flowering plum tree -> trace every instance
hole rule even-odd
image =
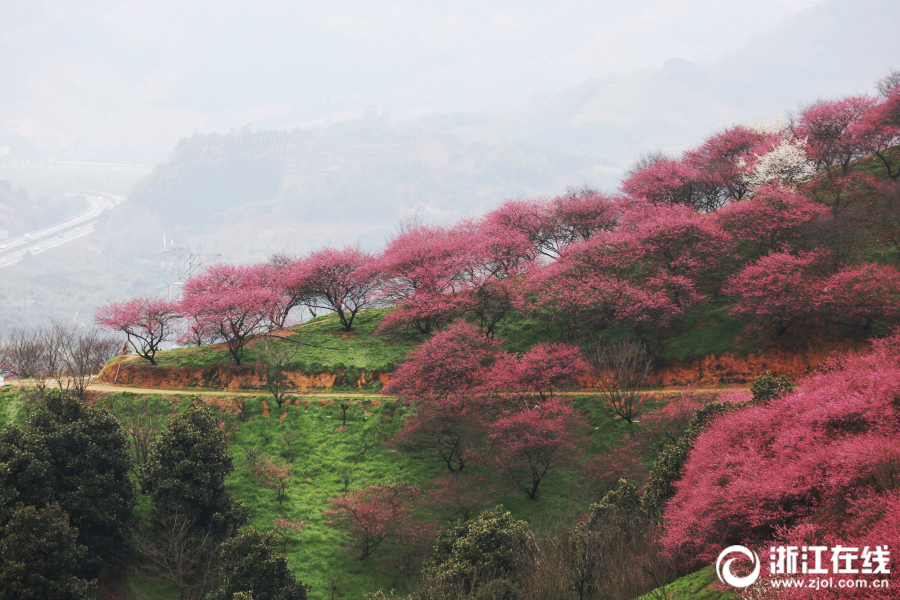
[[[496,326],[512,308],[514,291],[510,281],[529,272],[535,265],[536,254],[523,232],[496,227],[492,222],[485,220],[480,222],[466,221],[454,228],[455,235],[459,236],[466,253],[459,265],[458,279],[461,285],[458,293],[460,297],[459,308],[477,316],[482,332],[489,336],[494,335]]]
[[[715,419],[696,438],[673,497],[665,507],[663,516],[666,527],[663,543],[692,565],[713,561],[723,546],[736,543],[749,545],[773,539],[802,526],[817,528],[819,541],[826,535],[835,542],[845,544],[859,534],[874,535],[870,527],[886,516],[890,505],[896,506],[896,476],[900,445],[900,417],[896,400],[900,392],[900,338],[897,334],[874,343],[871,353],[833,357],[820,372],[803,380],[796,391],[765,403],[733,411]]]
[[[258,457],[248,464],[248,472],[257,479],[258,482],[265,487],[276,492],[279,504],[283,501],[290,481],[293,477],[293,473],[289,465],[283,465],[268,456],[263,455]]]
[[[424,401],[443,398],[449,394],[459,392],[471,393],[484,378],[484,371],[494,363],[500,350],[500,341],[479,335],[475,327],[461,321],[450,325],[446,331],[439,332],[413,350],[388,383],[383,389],[383,393],[399,395],[414,401]]]
[[[666,157],[643,168],[633,174],[621,184],[620,190],[633,198],[642,198],[653,203],[673,203],[696,207],[703,204],[702,200],[701,173],[686,160],[678,160]]]
[[[124,302],[112,303],[102,306],[97,310],[94,319],[97,324],[106,329],[121,331],[126,334],[128,341],[138,355],[155,365],[155,354],[162,343],[169,340],[174,333],[175,325],[180,316],[174,304],[162,298],[139,297]]]
[[[492,502],[490,494],[493,487],[490,481],[483,477],[475,475],[458,473],[450,473],[434,481],[433,487],[425,492],[427,506],[443,518],[452,521],[467,521],[477,512],[490,506]]]
[[[532,499],[536,499],[539,486],[552,466],[570,464],[580,457],[579,436],[578,429],[587,425],[583,419],[577,415],[569,404],[554,398],[528,409],[513,411],[493,422],[489,436],[494,444],[494,465],[501,470],[506,471],[517,487]]]
[[[731,201],[736,201],[745,197],[749,190],[748,175],[752,173],[760,155],[770,151],[778,142],[780,136],[742,125],[738,125],[726,129],[708,138],[701,146],[686,153],[685,159],[698,171],[702,202],[698,208],[705,212],[716,210]]]
[[[861,130],[860,135],[864,147],[876,157],[885,168],[886,174],[893,180],[900,178],[900,162],[896,154],[896,149],[900,144],[900,88],[895,88],[886,94],[884,100],[872,107],[861,120],[860,126]]]
[[[461,314],[468,312],[468,298],[458,293],[466,288],[461,275],[468,259],[467,237],[447,228],[432,226],[421,226],[400,234],[389,242],[379,259],[379,268],[384,275],[385,282],[382,288],[382,301],[402,304],[401,308],[391,313],[383,321],[379,329],[386,329],[412,326],[422,333],[428,333]]]
[[[342,249],[326,248],[311,254],[291,267],[293,277],[288,289],[292,291],[292,296],[321,308],[335,312],[345,330],[350,331],[356,314],[361,310],[372,305],[375,296],[374,292],[379,289],[380,274],[374,257],[363,251],[357,246],[347,246]]]
[[[587,364],[582,358],[579,348],[565,344],[552,344],[538,343],[520,356],[509,354],[502,354],[490,370],[483,388],[498,395],[505,405],[511,397],[524,400],[523,406],[528,407],[528,397],[535,397],[543,401],[552,398],[555,390],[575,388],[578,383],[578,378],[586,372]]]
[[[215,343],[220,339],[214,328],[214,322],[202,314],[190,316],[184,316],[181,323],[181,331],[177,339],[177,343],[184,346],[199,346]]]
[[[625,243],[619,247],[626,258],[632,257],[646,274],[662,274],[674,276],[684,276],[696,281],[720,267],[731,255],[731,238],[721,228],[712,215],[701,215],[687,207],[675,205],[654,205],[638,201],[632,204],[621,219]]]
[[[462,471],[473,455],[474,447],[482,435],[482,414],[484,408],[478,400],[477,391],[484,380],[486,371],[497,359],[500,349],[499,341],[482,336],[475,328],[465,322],[457,322],[414,349],[382,391],[386,394],[397,394],[416,404],[417,410],[408,419],[397,440],[401,446],[428,450],[437,454],[452,472]]]
[[[183,286],[183,296],[179,306],[180,312],[202,324],[203,330],[212,332],[224,341],[236,364],[240,366],[243,349],[248,342],[268,327],[273,310],[282,300],[280,292],[266,285],[265,272],[258,266],[234,266],[223,264],[214,264],[200,274],[189,279]]]
[[[774,326],[778,334],[784,334],[792,325],[815,318],[814,306],[824,286],[825,275],[824,263],[828,255],[821,251],[811,251],[794,255],[782,252],[772,253],[763,257],[731,277],[723,288],[723,293],[734,297],[735,303],[730,310],[731,314],[749,316],[756,326],[762,329]]]
[[[717,212],[716,217],[724,231],[749,246],[757,257],[776,251],[788,251],[792,245],[800,242],[817,222],[827,219],[828,211],[826,207],[789,188],[777,184],[758,186],[753,197],[742,201],[730,204]]]
[[[767,152],[759,157],[754,166],[752,171],[744,175],[745,183],[751,191],[762,185],[771,184],[778,184],[787,185],[809,174],[814,164],[807,157],[805,147],[805,141],[789,135],[784,135],[780,142]]]
[[[827,317],[836,322],[848,326],[869,329],[873,323],[878,322],[889,324],[895,322],[900,315],[900,271],[895,267],[866,263],[858,266],[844,269],[825,280],[816,304]]]
[[[279,518],[273,519],[274,532],[282,541],[282,553],[286,552],[286,548],[294,533],[300,532],[309,525],[304,521],[287,520]]]
[[[637,445],[634,441],[606,449],[589,462],[584,468],[584,472],[591,482],[591,492],[596,497],[603,497],[614,488],[621,479],[631,482],[639,482],[646,479],[646,469],[641,461]]]
[[[395,442],[399,447],[413,451],[426,452],[438,456],[452,474],[461,472],[472,459],[477,457],[478,446],[483,438],[486,425],[477,398],[465,392],[456,392],[446,395],[439,401],[422,402],[418,404],[416,412],[408,418],[402,430],[396,435]]]
[[[485,217],[484,228],[497,234],[524,238],[535,253],[551,259],[556,259],[567,245],[588,239],[598,232],[612,230],[615,226],[618,214],[620,200],[587,187],[552,199],[540,198],[528,200],[507,201]]]
[[[400,395],[415,403],[416,409],[396,439],[400,445],[409,448],[425,449],[438,455],[451,473],[462,471],[475,454],[476,449],[486,432],[494,426],[490,421],[496,414],[511,408],[527,406],[529,398],[551,399],[554,390],[573,386],[586,367],[576,348],[564,345],[537,345],[520,357],[500,351],[500,341],[481,336],[473,326],[463,322],[456,322],[446,331],[438,333],[410,353],[408,360],[399,367],[394,378],[383,388],[383,393]]]
[[[271,275],[274,287],[284,296],[279,306],[280,312],[274,314],[272,318],[273,324],[278,328],[283,328],[287,322],[290,312],[300,306],[306,307],[315,318],[316,314],[316,300],[314,292],[308,287],[307,271],[304,257],[299,257],[284,253],[275,253],[268,258],[267,265],[273,273]]]
[[[366,559],[389,537],[409,537],[415,534],[408,506],[410,501],[421,496],[422,492],[418,487],[400,483],[392,485],[378,484],[330,500],[331,508],[323,512],[329,525],[342,529],[353,538],[352,545],[347,549],[354,551],[360,560]]]
[[[876,100],[867,96],[856,96],[834,101],[824,101],[815,103],[804,110],[794,125],[795,136],[806,141],[807,155],[819,169],[829,169],[839,166],[840,174],[845,175],[849,172],[851,162],[863,156],[868,152],[865,122],[868,114],[876,105]]]

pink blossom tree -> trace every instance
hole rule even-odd
[[[284,253],[279,253],[270,256],[266,264],[269,271],[269,278],[274,289],[278,290],[282,296],[280,300],[274,307],[274,311],[270,319],[276,328],[283,328],[287,323],[291,312],[299,306],[314,307],[314,294],[307,286],[308,281],[303,277],[305,273],[304,257],[297,257]]]
[[[824,101],[815,103],[802,111],[793,128],[796,136],[801,139],[805,139],[807,154],[819,169],[829,170],[838,167],[840,175],[846,175],[849,171],[851,162],[864,156],[868,153],[866,117],[876,106],[876,100],[867,96],[854,96],[835,101]]]
[[[519,399],[524,407],[528,407],[530,397],[536,402],[543,402],[552,398],[554,391],[576,388],[578,384],[578,379],[589,369],[578,348],[565,344],[552,344],[538,343],[520,356],[506,353],[501,355],[490,370],[482,387],[490,393],[497,394],[506,403],[513,398]]]
[[[289,465],[280,464],[269,456],[262,455],[248,464],[248,472],[263,486],[271,490],[276,492],[279,505],[282,502],[286,494],[288,485],[293,477],[293,473]]]
[[[475,315],[484,334],[490,336],[494,335],[497,326],[512,308],[514,292],[513,279],[526,274],[536,267],[536,253],[523,233],[513,230],[498,228],[485,219],[479,222],[465,221],[454,228],[455,234],[463,240],[464,260],[460,261],[457,277],[461,284],[458,294],[462,299],[458,307]]]
[[[381,274],[373,256],[363,251],[357,246],[347,246],[342,249],[328,248],[312,253],[292,266],[292,279],[288,289],[292,291],[292,296],[302,298],[302,302],[335,312],[345,330],[350,332],[355,317],[359,311],[373,305],[381,283]]]
[[[408,505],[411,501],[421,496],[422,492],[418,487],[400,483],[392,485],[376,484],[355,492],[334,498],[330,502],[331,508],[323,512],[327,523],[348,533],[352,539],[352,545],[347,549],[354,552],[360,560],[364,560],[379,548],[386,539],[393,537],[402,538],[415,536],[415,531]]]
[[[861,122],[861,136],[865,146],[882,164],[885,168],[886,174],[893,180],[900,178],[900,162],[896,154],[896,149],[900,144],[900,88],[894,88],[886,93],[884,99],[869,110]]]
[[[665,157],[639,170],[621,183],[620,190],[633,198],[641,198],[653,203],[668,203],[681,204],[692,207],[698,207],[703,205],[702,196],[703,192],[700,172],[686,160]]]
[[[293,534],[299,532],[309,526],[305,521],[288,520],[279,518],[275,518],[273,521],[274,530],[276,534],[282,541],[282,553],[286,552],[287,545],[291,540]]]
[[[873,323],[894,324],[900,316],[900,270],[894,267],[865,263],[858,266],[845,268],[825,280],[816,303],[817,307],[830,319],[840,324],[868,330]]]
[[[414,349],[381,392],[387,394],[396,394],[415,404],[416,410],[407,420],[396,441],[402,447],[424,450],[437,455],[451,472],[460,472],[473,457],[484,430],[484,407],[479,400],[478,391],[484,380],[487,372],[496,361],[500,352],[499,341],[485,337],[469,324],[457,322]]]
[[[828,218],[829,212],[826,207],[811,200],[793,189],[776,184],[758,186],[752,198],[730,204],[717,212],[716,218],[724,231],[749,247],[755,257],[763,256],[775,251],[786,251],[801,243],[804,237],[808,237],[815,225]]]
[[[382,290],[382,302],[401,304],[400,308],[389,314],[383,321],[380,329],[413,327],[422,333],[428,333],[468,311],[468,298],[460,293],[468,288],[463,280],[462,272],[468,260],[469,250],[466,245],[468,237],[446,228],[434,226],[421,226],[402,233],[389,242],[379,260],[379,268],[386,278]]]
[[[625,258],[633,258],[642,272],[687,277],[695,281],[718,269],[732,257],[731,237],[723,231],[713,215],[699,214],[688,207],[676,205],[657,205],[634,201],[620,219],[624,243],[618,247]]]
[[[183,289],[183,296],[178,306],[180,312],[202,324],[203,329],[214,333],[218,338],[223,339],[235,363],[240,366],[243,349],[250,340],[268,329],[273,308],[283,300],[278,290],[267,286],[265,275],[258,266],[233,266],[219,263],[211,266],[201,273],[185,282]]]
[[[900,338],[897,334],[875,342],[870,353],[832,357],[820,372],[801,381],[796,392],[725,414],[712,421],[696,438],[673,497],[664,508],[664,544],[690,567],[713,562],[723,546],[734,544],[752,545],[785,538],[805,527],[812,528],[818,542],[848,543],[863,536],[873,541],[887,529],[870,529],[897,507],[896,476],[900,462],[900,416],[896,398],[900,396]]]
[[[551,199],[541,198],[526,200],[507,201],[485,217],[484,227],[491,231],[514,239],[519,236],[528,242],[534,253],[553,259],[557,258],[565,247],[573,243],[589,239],[598,232],[614,230],[618,216],[620,199],[589,188],[581,188]]]
[[[457,473],[450,473],[435,480],[431,488],[425,491],[425,505],[443,519],[467,521],[476,513],[492,505],[491,493],[494,487],[490,481],[484,477],[476,475]]]
[[[438,457],[451,473],[460,473],[471,462],[479,457],[479,449],[484,439],[487,424],[484,418],[484,408],[478,404],[478,397],[461,392],[445,394],[440,400],[425,401],[417,403],[415,412],[407,418],[403,428],[394,439],[395,445],[405,450]]]
[[[723,293],[734,298],[734,305],[729,309],[731,314],[748,316],[759,329],[774,327],[779,334],[784,334],[792,325],[815,318],[815,304],[824,286],[828,254],[821,251],[811,251],[794,255],[782,252],[772,253],[759,259],[731,277],[723,287]]]
[[[107,304],[98,308],[94,318],[95,323],[104,328],[123,332],[136,353],[153,365],[156,364],[155,355],[161,344],[171,339],[180,316],[174,304],[162,298],[139,297],[127,301]]]
[[[711,136],[700,146],[687,152],[685,158],[699,173],[699,184],[703,204],[699,207],[703,212],[714,211],[730,202],[737,201],[745,197],[750,189],[748,179],[761,155],[773,149],[780,140],[780,136],[767,132],[756,130],[746,126],[740,125],[730,127]]]
[[[512,411],[493,422],[489,436],[493,443],[494,459],[492,464],[498,469],[507,473],[518,488],[532,499],[536,499],[539,486],[551,468],[574,463],[579,458],[581,437],[579,429],[586,427],[586,422],[564,401],[553,398],[531,408]]]
[[[191,316],[185,316],[181,322],[181,332],[177,339],[177,343],[184,346],[202,346],[208,344],[216,343],[220,339],[215,329],[215,324],[204,315],[200,314]]]
[[[412,400],[419,401],[444,398],[448,394],[460,392],[470,394],[482,382],[486,372],[497,359],[500,349],[500,342],[480,335],[473,325],[460,321],[450,325],[447,330],[439,332],[411,351],[406,360],[395,372],[389,383],[383,388],[382,393],[402,396]]]

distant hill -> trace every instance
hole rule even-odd
[[[196,135],[179,143],[171,159],[138,184],[128,202],[128,210],[157,214],[163,228],[177,229],[229,253],[261,254],[280,246],[298,251],[324,242],[347,243],[360,238],[377,244],[402,214],[415,210],[428,220],[439,221],[480,213],[509,198],[561,193],[567,185],[577,185],[597,179],[593,162],[585,156],[537,149],[522,143],[466,143],[456,135],[422,127],[394,126],[382,116],[372,114],[360,120],[316,133],[299,129],[290,132],[241,130],[225,134]]]

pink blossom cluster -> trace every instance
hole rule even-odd
[[[321,249],[301,256],[279,255],[257,265],[213,265],[184,283],[181,301],[171,303],[148,298],[110,304],[97,311],[97,323],[126,333],[135,350],[151,362],[161,343],[175,338],[180,344],[224,343],[238,365],[244,348],[256,335],[288,325],[295,309],[333,312],[349,332],[360,309],[393,305],[378,331],[407,330],[431,334],[462,318],[478,324],[481,333],[493,337],[508,314],[516,311],[541,323],[558,340],[575,340],[613,326],[629,328],[649,351],[658,352],[686,314],[708,303],[725,304],[732,315],[757,328],[787,334],[802,324],[870,329],[874,325],[890,326],[898,321],[895,267],[878,263],[866,249],[874,241],[900,248],[900,204],[897,200],[900,167],[895,148],[900,142],[900,92],[895,87],[880,98],[862,96],[815,104],[802,110],[788,127],[738,126],[723,129],[679,157],[653,156],[631,172],[616,195],[582,188],[557,197],[509,200],[479,219],[467,219],[452,225],[422,225],[404,229],[375,254],[354,246]],[[756,168],[768,164],[787,143],[821,171],[798,181],[762,177]],[[886,178],[849,168],[866,155],[882,165]]]
[[[797,391],[762,405],[749,406],[716,419],[696,439],[674,497],[666,505],[663,516],[665,525],[664,545],[691,564],[710,564],[722,548],[737,543],[745,546],[798,543],[819,545],[872,546],[883,543],[895,548],[900,541],[897,516],[900,512],[900,495],[897,491],[900,445],[900,332],[875,343],[871,352],[833,357],[821,372],[801,381]]]
[[[580,454],[579,440],[586,424],[567,402],[554,395],[555,391],[574,387],[587,368],[577,348],[563,344],[537,344],[520,356],[502,351],[498,342],[480,335],[474,327],[464,322],[456,322],[412,351],[406,362],[401,365],[382,393],[399,395],[415,405],[416,410],[398,436],[398,443],[438,455],[451,473],[460,473],[471,460],[479,462],[506,474],[526,494],[535,499],[541,482],[552,467],[576,462]]]

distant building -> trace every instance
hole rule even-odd
[[[10,146],[0,146],[0,155],[9,155],[10,153]]]

